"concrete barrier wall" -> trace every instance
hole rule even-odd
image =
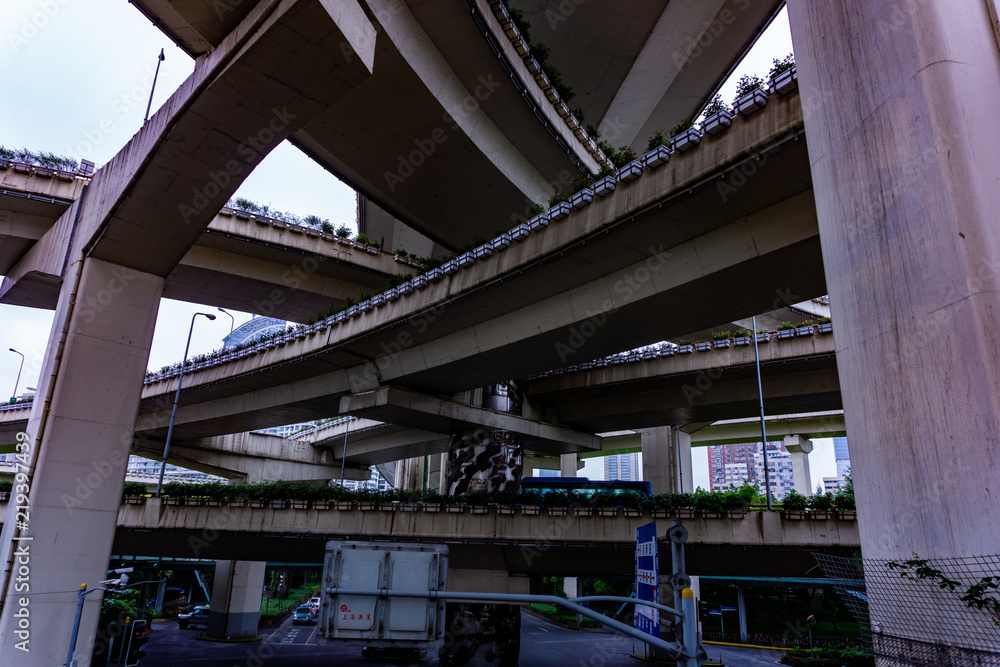
[[[194,507],[167,505],[160,499],[151,498],[139,505],[121,505],[118,527],[136,530],[163,531],[201,531],[208,527],[218,532],[305,535],[347,535],[362,538],[388,538],[400,540],[483,540],[507,543],[563,543],[632,544],[636,527],[654,520],[648,513],[638,517],[614,516],[554,516],[543,508],[537,516],[524,515],[519,508],[511,515],[499,514],[492,507],[484,514],[473,514],[469,508],[459,513],[417,511],[282,509],[223,506],[219,507]],[[784,548],[859,547],[857,521],[833,518],[791,520],[776,512],[748,512],[744,518],[697,518],[683,520],[690,534],[689,544]],[[658,532],[664,535],[672,519],[659,518]]]

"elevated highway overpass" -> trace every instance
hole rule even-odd
[[[350,298],[384,289],[392,276],[414,274],[414,266],[397,261],[390,253],[313,228],[223,207],[172,271],[166,276],[163,297],[273,316],[295,322],[306,322]],[[0,303],[54,309],[64,275],[63,254],[30,252],[79,197],[91,179],[77,176],[69,180],[38,176],[35,169],[19,171],[12,165],[0,173],[0,275],[5,276],[0,289]]]
[[[422,511],[257,509],[246,507],[192,507],[165,505],[162,499],[151,498],[139,505],[121,505],[113,552],[121,555],[219,559],[247,559],[321,563],[326,540],[337,539],[446,543],[451,551],[451,568],[501,570],[516,574],[609,575],[633,572],[635,528],[652,520],[648,514],[642,517],[603,516],[552,516],[543,508],[538,515],[500,514],[493,508],[483,514]],[[801,576],[815,566],[812,551],[850,555],[858,546],[857,522],[840,520],[788,520],[778,512],[751,512],[739,519],[683,519],[690,536],[686,546],[689,573],[740,576]],[[664,536],[670,520],[659,519],[658,532]]]
[[[335,411],[332,402],[347,395],[394,385],[444,398],[493,382],[536,374],[580,360],[591,359],[770,309],[778,294],[791,290],[801,299],[826,293],[796,95],[778,99],[725,134],[618,188],[611,194],[517,242],[499,238],[488,255],[453,273],[434,272],[286,339],[210,366],[194,367],[186,377],[175,429],[179,438],[204,437],[326,417]],[[175,377],[167,374],[146,385],[138,432],[151,437],[165,436],[165,419],[149,425],[147,418],[163,411],[153,400],[175,389]],[[753,183],[722,199],[717,186],[748,162],[754,165]]]
[[[785,4],[780,1],[748,2],[725,0],[685,3],[662,0],[627,3],[569,3],[558,0],[514,0],[508,4],[521,11],[530,25],[531,40],[551,48],[550,62],[558,68],[565,83],[577,92],[572,105],[580,105],[587,120],[616,146],[627,144],[638,150],[644,149],[646,139],[658,130],[669,129],[685,119],[694,119]]]
[[[741,423],[737,420],[756,416],[758,409],[752,345],[741,345],[684,353],[668,347],[654,353],[625,355],[575,365],[525,381],[527,420],[515,420],[503,415],[506,427],[529,436],[526,446],[529,451],[556,453],[553,442],[562,442],[566,449],[576,448],[582,457],[639,448],[639,435],[605,435],[580,448],[580,434],[608,434],[616,431],[674,425],[692,425],[691,446],[749,441],[759,437],[759,422]],[[314,480],[339,476],[344,437],[351,439],[346,463],[349,478],[366,475],[367,466],[448,451],[449,435],[461,421],[484,425],[484,411],[455,405],[456,414],[427,414],[439,404],[426,404],[424,413],[412,402],[405,412],[391,403],[359,407],[361,396],[349,398],[334,411],[364,413],[368,418],[332,421],[287,439],[263,434],[247,433],[174,440],[169,462],[233,478]],[[765,404],[769,416],[768,432],[775,437],[798,434],[808,437],[829,437],[845,433],[832,334],[818,333],[782,339],[772,333],[770,343],[760,344]],[[11,450],[16,432],[26,429],[30,403],[0,409],[0,446]],[[143,434],[139,421],[133,452],[158,459],[162,454],[162,442]],[[167,407],[173,396],[170,390],[150,398]],[[563,425],[538,432],[531,420]],[[157,414],[164,419],[168,414],[165,407]]]
[[[532,202],[545,202],[554,191],[553,183],[566,185],[583,171],[596,172],[605,160],[593,141],[577,130],[564,103],[558,108],[527,69],[491,8],[485,2],[408,4],[376,0],[355,5],[364,12],[377,33],[371,76],[356,91],[295,130],[290,140],[312,158],[395,217],[440,246],[453,249],[494,230],[512,215],[524,212]],[[250,4],[237,4],[222,20],[197,5],[180,5],[158,0],[142,0],[134,4],[180,46],[193,55],[208,53],[220,45],[234,23],[260,10]],[[385,228],[363,230],[394,244],[397,238],[391,219]],[[496,217],[469,214],[475,210],[495,212]],[[405,91],[405,104],[399,105],[400,91]]]
[[[364,230],[375,238],[416,241],[409,228],[450,249],[495,230],[499,222],[468,214],[469,206],[497,212],[503,221],[565,188],[583,171],[595,172],[606,160],[584,128],[590,122],[615,146],[630,144],[639,149],[651,134],[696,115],[781,7],[780,1],[746,3],[730,0],[711,0],[692,10],[658,0],[628,9],[571,5],[572,12],[554,2],[513,3],[532,21],[532,42],[527,41],[500,1],[468,0],[465,4],[423,3],[411,5],[375,0],[362,4],[379,31],[374,73],[355,97],[345,99],[295,133],[291,141],[378,206],[366,218]],[[239,4],[220,19],[196,5],[182,6],[162,0],[143,0],[133,3],[185,51],[196,56],[210,51],[251,8]],[[577,93],[575,100],[563,100],[530,49],[541,41],[554,49],[551,58]],[[407,113],[401,118],[393,101],[398,90],[407,90]],[[445,182],[459,197],[437,196]],[[715,39],[716,26],[725,26],[727,39]],[[586,123],[569,109],[582,105]],[[669,66],[660,64],[672,47]],[[430,246],[418,250],[430,256]]]
[[[901,15],[890,3],[788,3],[803,95],[814,100],[805,119],[792,98],[781,99],[727,131],[569,216],[453,274],[434,274],[406,295],[367,304],[330,328],[260,353],[259,360],[231,359],[222,367],[198,370],[181,415],[181,435],[197,438],[330,412],[332,401],[389,387],[444,401],[499,380],[522,377],[771,310],[790,290],[801,300],[829,293],[838,323],[838,374],[852,427],[862,546],[870,567],[917,552],[932,560],[978,559],[994,552],[1000,514],[995,490],[998,413],[996,394],[997,230],[992,212],[998,210],[996,109],[1000,107],[1000,63],[993,3],[918,2]],[[67,265],[29,431],[39,439],[32,449],[31,541],[34,595],[32,614],[34,636],[64,638],[74,618],[74,587],[103,577],[119,511],[117,478],[85,501],[85,510],[69,517],[58,496],[91,463],[129,452],[134,439],[136,408],[164,278],[175,268],[246,174],[279,142],[289,138],[430,241],[453,248],[498,225],[483,210],[504,219],[551,192],[560,175],[594,169],[602,160],[543,77],[525,77],[507,53],[519,46],[478,4],[418,3],[393,15],[388,1],[264,0],[213,20],[206,4],[138,0],[151,17],[201,44],[195,71],[28,253],[64,258]],[[978,647],[952,628],[921,622],[914,608],[874,596],[869,602],[889,645],[905,652],[937,643],[969,658]],[[6,581],[0,643],[15,664],[58,661],[67,647],[53,640],[27,658],[8,648],[15,629],[14,547],[26,532],[9,507],[0,546]],[[128,288],[97,315],[82,308],[125,269],[136,272]],[[916,502],[898,489],[936,489],[950,502]],[[166,422],[147,404],[145,431],[158,438]],[[98,615],[92,606],[83,612],[84,654]],[[653,60],[659,67],[680,44],[671,37]],[[714,62],[713,52],[690,52],[688,61]],[[640,106],[658,105],[655,85],[636,89],[652,91]],[[903,662],[876,645],[882,662]],[[506,79],[484,98],[501,70]],[[471,113],[455,119],[465,101]]]

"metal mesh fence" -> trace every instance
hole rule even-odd
[[[870,640],[879,666],[935,667],[1000,666],[1000,555],[938,559],[912,559],[897,561],[835,557],[816,553],[816,559],[862,627],[872,632],[865,638]]]

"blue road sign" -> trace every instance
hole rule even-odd
[[[658,588],[659,572],[658,563],[656,521],[636,528],[636,599],[659,603]],[[653,608],[637,604],[634,619],[634,625],[638,630],[659,638],[659,611]]]

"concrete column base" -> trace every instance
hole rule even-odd
[[[266,563],[249,561],[217,561],[213,585],[211,606],[206,636],[214,639],[229,640],[239,640],[257,636],[260,618]]]
[[[27,503],[8,502],[0,544],[0,562],[5,563],[5,595],[0,624],[0,661],[6,667],[61,665],[66,661],[81,583],[95,589],[106,578],[128,459],[163,279],[91,257],[69,265],[61,292],[24,443],[19,448],[29,476],[15,483],[29,485]],[[90,665],[103,593],[87,595],[76,647],[80,667]],[[170,412],[151,416],[166,425]]]

